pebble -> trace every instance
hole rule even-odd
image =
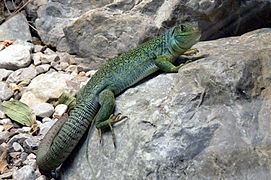
[[[5,128],[4,127],[3,125],[0,125],[0,132],[3,132]]]
[[[44,54],[41,56],[41,60],[42,64],[48,64],[52,62],[54,62],[58,60],[59,60],[59,58],[57,54]]]
[[[1,109],[0,111],[0,119],[2,119],[6,118],[5,114]],[[1,124],[1,120],[0,122]]]
[[[37,66],[41,64],[42,64],[41,59],[41,55],[42,57],[43,53],[39,52],[32,54],[32,57],[34,65]]]
[[[64,104],[60,104],[56,106],[55,109],[55,114],[54,112],[53,117],[58,119],[62,117],[63,114],[67,111],[68,107],[68,106]]]
[[[35,180],[46,180],[46,176],[42,175],[40,176]]]
[[[49,122],[51,121],[51,118],[47,117],[45,117],[42,119],[42,123]]]
[[[7,83],[3,82],[0,82],[0,100],[7,100],[13,95],[13,91],[8,87]]]
[[[4,125],[11,124],[12,124],[12,121],[10,119],[6,118],[5,119],[1,119],[0,122],[0,124]]]
[[[47,72],[51,66],[48,64],[42,64],[36,67],[37,74],[39,74]]]
[[[3,81],[7,79],[9,75],[13,72],[12,70],[0,69],[0,81]]]
[[[14,171],[13,172],[13,179],[20,180],[34,180],[36,179],[35,172],[33,167],[29,165],[25,165],[27,166],[23,166],[21,169]]]
[[[44,46],[40,45],[34,45],[34,52],[37,52],[35,53],[40,52],[43,50]]]
[[[14,142],[12,145],[12,146],[15,152],[16,151],[23,151],[23,147],[17,142]]]
[[[39,117],[50,117],[54,112],[54,108],[51,104],[47,103],[41,103],[34,105],[32,108],[35,115]]]
[[[30,152],[34,150],[37,150],[38,148],[39,143],[39,139],[35,137],[30,138],[25,140],[24,142],[24,146],[26,150]]]
[[[37,73],[34,65],[30,65],[29,67],[16,70],[16,71],[10,74],[7,80],[7,82],[12,83],[18,83],[22,81],[28,81],[34,78],[35,76],[36,78]]]

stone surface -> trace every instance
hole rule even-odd
[[[39,75],[32,80],[28,87],[23,90],[21,101],[32,107],[36,104],[40,103],[44,103],[48,101],[50,99],[57,99],[64,91],[75,90],[68,87],[67,82],[73,78],[73,76],[68,74],[53,72],[52,73],[48,72],[49,73]]]
[[[15,70],[24,67],[28,66],[31,62],[31,57],[30,52],[32,48],[33,47],[29,44],[19,42],[15,42],[15,43],[11,45],[0,51],[0,68],[6,68],[4,69]]]
[[[51,66],[52,65],[46,64],[42,64],[36,67],[37,74],[38,73],[39,74],[47,72]]]
[[[67,110],[68,108],[69,107],[65,104],[60,104],[56,106],[55,109],[55,113],[53,115],[54,118],[60,119]]]
[[[269,149],[271,142],[270,134],[271,122],[271,72],[271,29],[261,29],[238,37],[227,38],[206,42],[200,42],[195,47],[199,49],[200,53],[207,56],[197,61],[188,64],[181,68],[177,74],[161,74],[132,88],[130,88],[117,98],[116,105],[116,113],[120,112],[129,117],[127,121],[115,125],[115,131],[117,143],[117,149],[114,148],[110,132],[103,134],[104,142],[102,146],[99,142],[99,136],[96,131],[92,133],[87,147],[86,140],[81,148],[77,148],[71,157],[63,166],[61,179],[88,179],[93,176],[97,179],[110,179],[114,180],[135,179],[189,179],[193,180],[202,179],[271,179],[270,170],[271,155]],[[90,165],[86,159],[86,147],[88,149]]]
[[[8,87],[7,83],[3,82],[0,81],[0,100],[7,100],[13,95],[13,91]]]
[[[8,77],[13,71],[4,69],[0,69],[0,81],[3,81],[7,79]]]
[[[24,14],[20,13],[18,13],[18,14],[14,16],[2,24],[1,23],[0,30],[0,40],[11,40],[13,41],[18,40],[27,41],[31,41],[32,39],[30,32],[28,23],[26,18]],[[1,58],[1,54],[0,56]]]
[[[7,82],[12,83],[18,83],[22,81],[29,81],[33,79],[35,76],[36,78],[37,72],[35,66],[31,65],[29,67],[25,68],[19,69],[10,74],[9,78],[8,76]]]
[[[49,117],[54,113],[54,109],[53,105],[52,105],[48,103],[38,103],[40,104],[36,104],[31,108],[33,108],[33,112],[34,112],[36,116],[41,117]]]
[[[13,174],[13,179],[20,180],[35,180],[36,178],[34,170],[32,166],[28,165],[24,166],[18,170],[14,171]]]
[[[203,31],[201,39],[205,40],[234,35],[238,35],[260,27],[270,27],[271,23],[270,13],[271,7],[271,2],[266,0],[258,1],[234,2],[230,1],[210,0],[193,0],[187,1],[173,0],[169,1],[145,0],[134,1],[130,0],[106,1],[93,1],[81,0],[82,4],[86,4],[86,6],[82,6],[72,1],[56,0],[58,1],[51,2],[39,9],[39,16],[36,22],[36,27],[42,31],[48,32],[39,34],[45,43],[53,46],[62,51],[70,51],[86,58],[86,62],[92,69],[96,68],[107,60],[145,41],[146,39],[157,35],[158,29],[160,33],[173,26],[185,22],[199,22],[200,29]],[[90,47],[100,47],[98,48],[88,48]]]

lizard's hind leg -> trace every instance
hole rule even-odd
[[[124,116],[124,117],[120,116],[120,114],[114,115],[112,114],[114,110],[115,106],[115,99],[114,94],[111,90],[107,89],[104,89],[99,95],[99,102],[101,107],[100,108],[94,119],[94,120],[96,127],[99,131],[100,135],[104,129],[110,128],[111,132],[112,130],[112,136],[114,145],[116,148],[116,140],[112,125],[128,117]]]

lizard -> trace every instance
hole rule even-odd
[[[88,129],[95,125],[98,131],[110,127],[124,118],[117,115],[113,115],[115,104],[115,97],[128,88],[153,73],[159,70],[170,73],[176,73],[183,64],[177,65],[173,64],[176,59],[187,51],[195,44],[199,41],[201,34],[200,30],[187,24],[182,24],[171,28],[165,33],[140,45],[136,48],[130,50],[104,64],[92,77],[87,83],[79,92],[76,98],[76,106],[71,112],[68,118],[60,118],[50,129],[40,143],[37,154],[37,164],[40,170],[44,172],[49,172],[55,169],[64,162]]]

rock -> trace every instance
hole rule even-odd
[[[0,125],[0,132],[3,132],[4,130],[4,126],[2,125]]]
[[[44,46],[40,45],[34,45],[34,52],[36,53],[41,52],[44,48]]]
[[[5,114],[1,109],[0,107],[0,119],[2,119],[6,118]],[[0,121],[0,123],[1,123],[1,122]]]
[[[97,62],[100,64],[106,60],[111,59],[117,55],[127,51],[127,50],[135,47],[145,39],[149,31],[156,27],[155,26],[152,20],[148,17],[143,16],[139,13],[124,14],[120,11],[111,11],[107,9],[100,9],[95,11],[90,11],[86,13],[75,21],[71,26],[64,28],[64,31],[67,39],[73,52],[83,57],[90,57],[93,61],[89,62],[88,67],[97,67]],[[91,47],[100,47],[98,48],[88,48]],[[82,34],[79,37],[78,34]]]
[[[55,113],[53,115],[54,118],[60,119],[67,110],[68,108],[69,107],[65,104],[58,104],[55,108]]]
[[[44,136],[53,125],[56,121],[56,119],[53,119],[53,120],[46,122],[40,125],[40,131],[38,135],[39,135],[39,137],[43,138]]]
[[[7,172],[0,175],[1,180],[2,179],[7,179],[11,178],[12,174],[12,172]]]
[[[3,119],[1,119],[0,121],[0,125],[1,124],[5,125],[12,124],[11,120],[7,118]]]
[[[4,68],[10,70],[14,70],[28,66],[31,62],[31,59],[30,52],[32,48],[29,44],[15,43],[11,45],[0,51],[0,68]]]
[[[35,180],[46,180],[46,176],[42,175],[40,176]]]
[[[24,14],[20,13],[17,14],[2,24],[1,23],[0,30],[0,40],[9,40],[13,41],[20,40],[27,42],[25,41],[31,41],[32,39],[30,32],[28,23],[26,18]],[[0,55],[1,58],[3,56],[1,55]],[[15,52],[14,50],[13,54]]]
[[[270,124],[271,100],[271,29],[261,29],[246,34],[239,37],[225,38],[213,41],[200,42],[195,46],[205,57],[186,65],[175,74],[165,73],[159,75],[127,90],[116,99],[116,113],[120,112],[130,118],[126,121],[115,125],[114,131],[116,135],[117,145],[117,152],[112,142],[111,133],[104,133],[104,142],[101,147],[99,140],[100,138],[97,132],[91,134],[89,141],[78,147],[62,167],[61,179],[88,179],[93,176],[97,179],[188,179],[271,179],[270,168],[271,155],[268,147],[271,145]],[[86,158],[86,149],[88,149],[89,162]]]
[[[36,104],[31,108],[33,108],[33,112],[34,112],[36,116],[41,117],[50,117],[54,112],[54,108],[51,104],[47,103],[38,103],[40,104]]]
[[[9,131],[4,131],[0,132],[0,144],[1,144],[5,142],[10,138],[11,134]]]
[[[13,71],[4,69],[0,69],[0,81],[5,81],[8,77]]]
[[[36,136],[25,140],[24,145],[23,145],[25,149],[29,152],[33,152],[33,150],[37,150],[38,148],[39,142],[40,144],[40,138],[39,140]]]
[[[59,59],[58,55],[56,54],[44,54],[41,56],[41,60],[42,64],[48,64],[52,62],[58,61]]]
[[[35,52],[37,53],[33,53],[32,56],[33,62],[34,60],[34,65],[37,66],[41,64],[42,64],[41,59],[41,58],[43,54],[42,52]]]
[[[67,82],[73,78],[71,75],[67,74],[54,72],[50,73],[49,72],[45,74],[42,74],[34,78],[28,86],[28,87],[23,90],[21,101],[28,105],[32,107],[36,104],[40,103],[44,103],[48,101],[50,99],[56,99],[66,90],[73,90],[68,88]]]
[[[70,65],[66,62],[61,62],[58,64],[54,65],[54,68],[58,70],[59,71],[63,71]]]
[[[16,151],[21,151],[21,152],[25,150],[23,148],[19,143],[15,142],[12,144],[12,146],[15,152]]]
[[[24,166],[18,170],[14,171],[13,172],[13,179],[20,180],[34,180],[36,179],[35,172],[32,166],[28,165]]]
[[[0,81],[0,100],[7,100],[13,95],[13,91],[8,87],[7,83],[3,82]]]
[[[43,64],[36,67],[37,74],[38,73],[39,74],[47,72],[51,66],[48,64]]]
[[[7,80],[7,82],[12,83],[18,83],[22,81],[27,81],[25,82],[32,80],[35,76],[36,78],[37,72],[35,66],[31,65],[29,67],[25,68],[19,69],[10,74],[10,75]]]

